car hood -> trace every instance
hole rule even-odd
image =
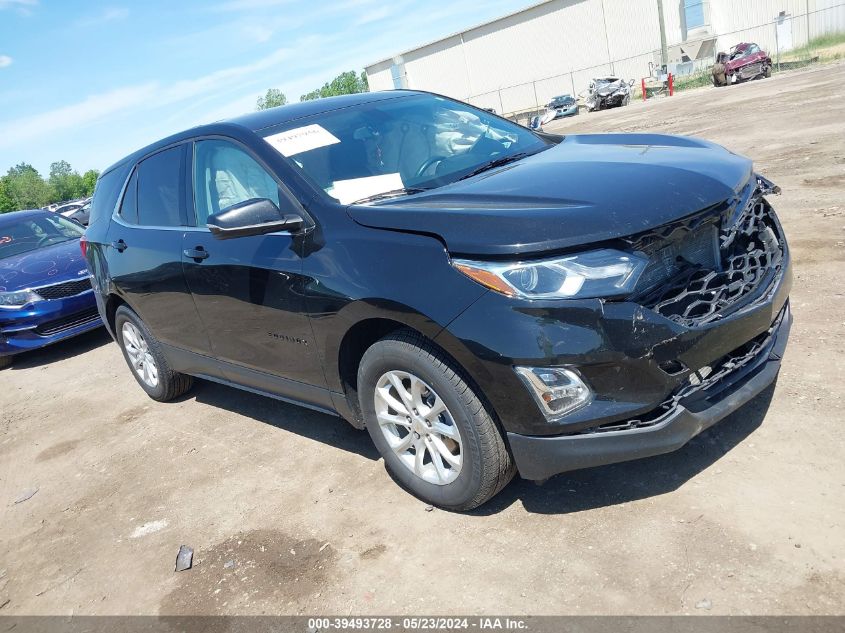
[[[87,265],[81,254],[78,238],[57,244],[19,255],[0,259],[0,291],[12,291],[81,278],[88,275]]]
[[[726,200],[739,193],[752,176],[752,162],[710,142],[692,138],[657,135],[571,135],[555,146],[518,162],[424,193],[374,204],[351,206],[347,211],[356,222],[367,227],[437,235],[453,254],[517,255],[557,250],[623,237],[660,226]]]
[[[614,82],[597,85],[595,89],[595,94],[602,96],[608,96],[620,90],[624,90],[629,87],[626,82],[621,80]]]
[[[762,57],[755,55],[747,57],[740,58],[726,62],[725,65],[726,70],[730,71],[738,69],[745,66],[758,63],[762,61]]]

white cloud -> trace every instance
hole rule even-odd
[[[0,68],[4,68],[10,66],[13,62],[13,60],[10,56],[6,55],[0,55]]]
[[[231,0],[213,6],[211,10],[222,12],[236,12],[268,8],[290,3],[293,0]]]
[[[279,49],[252,63],[220,70],[195,78],[182,80],[167,84],[154,81],[88,96],[82,101],[42,113],[14,119],[0,126],[0,147],[17,145],[34,138],[48,137],[52,134],[71,133],[77,129],[117,114],[158,108],[164,106],[196,99],[216,93],[227,93],[254,74],[280,64],[291,55],[290,49]]]
[[[0,126],[0,146],[14,146],[27,140],[84,126],[107,116],[127,109],[152,98],[155,92],[155,83],[148,83],[136,86],[118,89],[104,93],[90,96],[79,102],[42,113],[19,118]]]
[[[360,26],[385,19],[389,17],[395,13],[395,8],[390,5],[384,5],[361,14],[354,22],[355,25]]]
[[[129,9],[125,7],[107,7],[98,14],[81,18],[75,21],[75,26],[80,27],[89,27],[126,19],[129,15]]]
[[[38,0],[0,0],[0,10],[4,9],[13,8],[22,8],[34,6],[38,4]]]
[[[245,38],[253,42],[262,43],[269,41],[275,33],[275,29],[267,25],[255,24],[243,26],[241,30]]]
[[[13,9],[22,15],[30,15],[33,7],[37,6],[39,0],[0,0],[0,10]]]

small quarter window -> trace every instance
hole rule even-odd
[[[134,170],[130,179],[127,185],[121,205],[119,213],[122,219],[126,222],[132,224],[138,224],[137,189],[137,170]]]

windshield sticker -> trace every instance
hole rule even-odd
[[[267,142],[285,157],[290,157],[304,152],[338,143],[341,141],[320,125],[313,124],[264,137]]]
[[[404,184],[399,173],[393,173],[376,176],[336,181],[326,190],[328,194],[337,199],[343,204],[349,204],[354,201],[385,192],[403,188]]]
[[[0,236],[0,244],[4,244],[12,242],[13,237],[9,236]]]

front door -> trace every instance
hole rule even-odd
[[[280,200],[279,184],[261,164],[243,147],[229,140],[210,139],[194,142],[193,172],[194,202],[197,227],[185,233],[183,244],[183,266],[187,282],[210,340],[214,357],[237,366],[226,370],[234,381],[307,401],[313,399],[298,392],[296,385],[286,395],[285,382],[262,381],[253,372],[260,372],[305,385],[325,388],[325,379],[314,344],[310,323],[304,312],[301,239],[286,232],[221,240],[214,238],[206,227],[207,216],[249,199],[266,198],[278,205]],[[238,367],[251,371],[239,372]]]

